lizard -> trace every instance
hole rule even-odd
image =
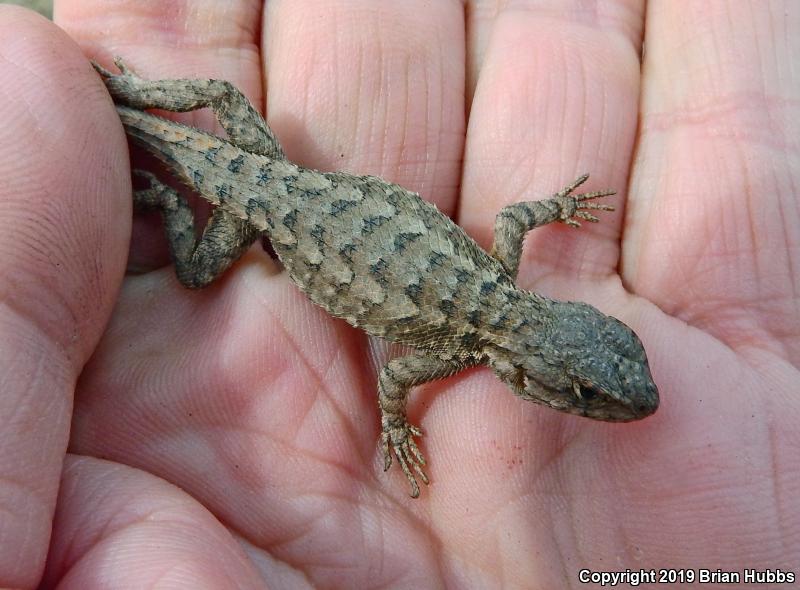
[[[148,172],[133,171],[147,180],[147,187],[133,192],[136,208],[160,210],[178,280],[189,289],[206,286],[233,264],[260,235],[266,237],[292,280],[314,303],[370,335],[409,346],[414,352],[388,361],[380,372],[377,383],[384,471],[389,469],[395,457],[410,484],[413,499],[421,493],[417,478],[427,485],[426,461],[416,441],[423,432],[407,420],[406,405],[412,388],[475,366],[488,366],[517,396],[560,411],[602,421],[623,422],[645,418],[657,411],[659,397],[642,343],[632,328],[586,303],[554,300],[515,285],[526,232],[555,221],[579,228],[581,221],[600,221],[591,211],[614,211],[613,206],[594,201],[615,194],[612,190],[574,194],[589,176],[584,174],[548,199],[515,203],[500,210],[495,219],[492,251],[483,250],[461,227],[416,193],[378,177],[340,172],[322,172],[291,163],[265,120],[243,94],[228,81],[213,79],[145,80],[116,57],[117,75],[92,62],[108,89],[127,135],[161,162],[181,182],[215,206],[199,240],[195,235],[193,211],[183,196]],[[145,112],[149,109],[183,112],[210,107],[227,135],[222,137]]]

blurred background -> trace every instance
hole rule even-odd
[[[40,13],[48,18],[52,18],[52,8],[53,0],[0,0],[0,3],[10,4],[14,4],[27,7]]]

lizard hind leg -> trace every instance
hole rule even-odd
[[[116,74],[93,62],[93,66],[102,78],[115,103],[123,104],[141,110],[155,108],[175,112],[185,112],[208,107],[212,109],[217,119],[226,132],[231,143],[247,151],[274,158],[283,158],[284,154],[279,142],[263,118],[244,95],[228,81],[213,79],[182,79],[146,80],[134,73],[119,56],[114,60],[121,73]]]
[[[134,174],[148,181],[149,187],[134,191],[134,206],[143,210],[159,210],[162,215],[171,258],[175,267],[178,281],[188,288],[201,288],[213,281],[244,253],[258,236],[256,228],[245,221],[233,216],[218,208],[214,210],[200,240],[195,239],[194,213],[184,198],[173,188],[163,184],[151,173],[135,169]]]
[[[242,93],[228,82],[220,80],[168,80],[148,81],[137,76],[119,57],[115,62],[121,73],[115,74],[92,62],[93,66],[103,79],[109,92],[116,102],[138,109],[158,108],[175,112],[181,112],[210,107],[227,133],[229,142],[247,151],[275,158],[283,158],[283,153],[279,143],[264,120]],[[151,173],[136,172],[149,181],[150,187],[134,194],[135,204],[141,208],[152,208],[160,210],[163,216],[170,252],[179,281],[186,287],[199,288],[208,284],[225,271],[255,241],[258,231],[248,223],[218,208],[214,210],[199,241],[195,239],[194,216],[188,204],[177,192],[158,181]]]

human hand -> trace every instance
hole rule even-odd
[[[592,188],[619,187],[618,211],[594,227],[544,227],[528,236],[519,285],[559,298],[586,300],[631,325],[645,342],[663,403],[657,415],[640,423],[604,424],[560,414],[516,399],[487,370],[471,371],[414,392],[410,418],[422,426],[432,485],[410,501],[401,472],[382,473],[374,383],[379,362],[365,337],[311,305],[263,253],[252,251],[217,284],[199,293],[181,289],[168,267],[125,279],[111,323],[79,379],[69,455],[62,476],[45,585],[103,579],[114,587],[179,572],[190,586],[259,585],[259,576],[276,583],[339,586],[577,586],[578,569],[790,567],[799,547],[797,428],[798,291],[790,255],[798,237],[791,157],[774,158],[797,134],[788,111],[799,85],[777,75],[797,51],[769,44],[768,34],[786,17],[755,8],[755,19],[724,8],[650,9],[646,65],[640,79],[641,14],[567,15],[508,9],[490,23],[471,8],[466,35],[460,3],[425,3],[354,13],[330,3],[311,6],[276,2],[267,9],[263,55],[257,38],[260,6],[198,2],[191,13],[165,13],[153,2],[104,16],[96,2],[62,2],[55,17],[92,57],[121,53],[144,77],[216,77],[228,79],[261,105],[261,56],[266,61],[268,118],[290,158],[312,167],[379,174],[421,193],[452,215],[487,248],[495,215],[505,203],[546,196],[582,171],[592,172]],[[98,338],[115,296],[128,240],[129,190],[124,141],[101,85],[69,42],[39,21],[4,9],[5,29],[30,56],[24,71],[9,56],[0,64],[22,82],[28,117],[10,117],[0,143],[16,148],[18,182],[4,180],[2,206],[18,215],[5,231],[6,277],[25,271],[43,279],[21,293],[22,280],[5,280],[8,316],[37,319],[8,324],[4,415],[21,427],[1,429],[15,466],[4,474],[9,505],[34,532],[0,567],[0,583],[20,586],[41,568],[70,410],[68,393]],[[162,228],[145,222],[136,229],[131,256],[140,269],[158,265],[148,243]],[[708,62],[701,48],[712,39],[736,56]],[[31,246],[28,227],[49,228]],[[211,117],[189,115],[190,123],[207,126]],[[11,492],[35,488],[26,499]]]

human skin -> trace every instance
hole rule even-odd
[[[796,3],[648,2],[605,2],[584,10],[581,3],[510,1],[496,13],[490,2],[271,1],[264,12],[258,2],[200,0],[165,12],[163,2],[74,0],[56,3],[55,20],[68,34],[22,8],[0,7],[0,393],[0,586],[124,587],[176,583],[196,588],[297,587],[579,587],[578,571],[664,568],[792,569],[800,552],[800,218],[796,186],[800,186],[800,81],[792,57],[800,54],[800,8]],[[112,104],[86,57],[108,64],[117,53],[146,78],[213,77],[229,79],[261,107],[291,159],[309,167],[377,174],[419,192],[451,215],[484,247],[490,247],[494,214],[512,201],[545,197],[585,170],[593,175],[586,190],[615,187],[617,211],[577,230],[559,225],[534,230],[527,238],[518,283],[551,297],[584,300],[630,324],[643,340],[662,399],[657,414],[641,422],[609,425],[555,412],[514,397],[488,370],[472,370],[414,391],[410,420],[422,427],[432,484],[414,501],[398,468],[383,473],[375,392],[377,371],[388,351],[310,303],[261,249],[255,247],[216,284],[197,293],[180,287],[166,262],[161,224],[153,215],[132,217],[127,145]],[[179,120],[218,131],[206,111]]]

